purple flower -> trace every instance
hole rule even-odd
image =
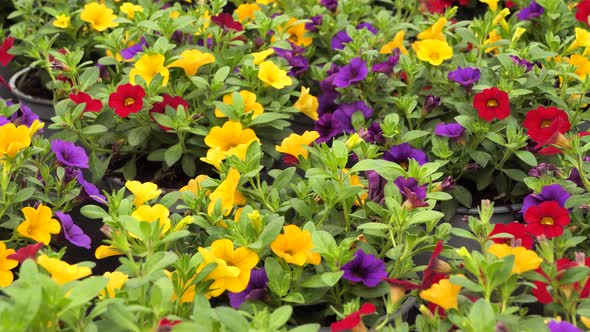
[[[330,44],[332,49],[335,50],[340,50],[344,49],[345,45],[346,44],[352,41],[352,39],[347,33],[345,30],[343,30],[336,33],[331,40]]]
[[[17,125],[21,124],[30,127],[35,120],[39,120],[39,116],[32,111],[27,105],[21,103],[19,109],[10,116],[10,119],[0,116],[0,126],[10,122],[15,123],[13,124]],[[7,106],[11,106],[15,104],[7,99],[6,104]]]
[[[479,68],[468,67],[462,68],[459,66],[457,69],[448,73],[448,79],[457,83],[461,85],[467,89],[467,90],[471,90],[473,86],[480,78],[480,72]]]
[[[360,58],[353,58],[348,65],[342,67],[334,77],[334,86],[341,88],[345,88],[353,84],[361,81],[365,79],[368,74],[368,69],[365,62]]]
[[[544,8],[538,4],[537,4],[535,0],[532,0],[528,7],[522,8],[520,12],[516,15],[519,20],[530,20],[541,16],[544,12]]]
[[[86,181],[83,177],[83,176],[82,172],[78,172],[76,176],[76,177],[78,181],[82,186],[87,196],[97,202],[102,204],[106,203],[106,197],[100,193],[100,192],[96,186],[90,182]]]
[[[510,57],[515,64],[522,66],[526,68],[526,71],[524,72],[528,72],[532,70],[535,64],[528,61],[526,59],[522,59],[517,56],[511,55],[510,56]]]
[[[408,143],[403,143],[398,145],[392,146],[389,150],[384,153],[383,159],[390,161],[395,162],[401,165],[402,167],[407,168],[409,158],[417,161],[420,166],[428,162],[426,155],[422,150],[412,148]]]
[[[361,128],[359,131],[359,134],[362,139],[370,143],[384,144],[385,140],[383,136],[383,132],[381,127],[380,126],[377,122],[372,122],[368,129]]]
[[[321,15],[318,15],[308,18],[312,21],[310,22],[305,24],[305,30],[311,32],[315,32],[319,30],[319,26],[323,23],[323,16]]]
[[[419,185],[417,180],[411,177],[406,179],[405,177],[400,176],[393,182],[399,189],[402,194],[402,196],[407,197],[405,190],[406,187],[410,192],[415,193],[418,199],[423,200],[426,198],[426,185]]]
[[[279,48],[274,48],[275,52],[281,57],[287,60],[287,61],[291,67],[288,74],[295,76],[299,76],[308,70],[309,66],[309,63],[306,57],[302,55],[305,51],[305,49],[294,44],[291,44],[293,50],[287,50]]]
[[[572,324],[564,321],[560,322],[554,320],[548,323],[548,328],[550,332],[583,332],[583,331]]]
[[[135,44],[127,48],[123,49],[120,53],[123,59],[128,60],[132,59],[138,53],[142,51],[144,46],[148,47],[147,46],[147,42],[144,36],[141,37],[141,42],[137,44]]]
[[[553,185],[544,186],[539,194],[530,194],[525,197],[523,201],[522,213],[525,213],[531,206],[535,206],[547,201],[556,201],[560,206],[564,207],[566,201],[571,195],[564,189],[558,184],[551,184]]]
[[[539,178],[539,177],[555,173],[559,173],[557,167],[549,163],[540,163],[535,167],[529,170],[528,175]]]
[[[376,203],[383,204],[384,200],[384,188],[387,183],[387,181],[376,172],[371,170],[366,172],[366,178],[367,176],[369,190],[368,194],[368,198]]]
[[[398,64],[400,53],[399,49],[396,48],[393,55],[389,57],[388,58],[385,62],[377,63],[373,65],[372,70],[374,72],[385,73],[383,74],[389,75],[393,74],[394,67]]]
[[[435,128],[435,131],[434,131],[436,135],[441,136],[452,138],[458,138],[462,136],[465,130],[460,124],[456,123],[451,123],[447,124],[443,123],[439,123]]]
[[[230,301],[230,304],[233,308],[238,309],[244,301],[256,299],[257,300],[264,300],[268,296],[267,289],[268,277],[263,267],[258,269],[253,269],[251,272],[249,281],[247,287],[242,292],[236,293],[228,292],[228,296]]]
[[[51,150],[55,153],[56,157],[61,164],[66,166],[84,168],[88,168],[88,157],[85,151],[82,147],[76,146],[74,143],[60,140],[53,140],[51,143]]]
[[[333,138],[340,134],[343,134],[339,130],[338,126],[332,121],[332,113],[325,113],[320,116],[318,121],[314,125],[314,129],[320,134],[320,138],[316,139],[318,143],[328,142]]]
[[[341,267],[341,270],[344,271],[342,278],[350,281],[354,283],[362,282],[366,287],[376,287],[381,281],[387,277],[387,274],[384,262],[374,255],[367,254],[361,249],[356,251],[353,259]]]
[[[89,236],[85,234],[81,228],[74,223],[70,215],[62,212],[55,212],[61,223],[65,238],[74,245],[88,249],[90,249],[91,245],[91,240]]]
[[[427,114],[431,112],[434,108],[438,107],[441,103],[441,99],[440,97],[430,94],[425,97],[425,102],[423,108],[423,112]]]
[[[577,168],[573,168],[570,173],[570,175],[565,179],[574,182],[578,187],[583,188],[584,188],[584,184],[583,183],[578,169]]]
[[[321,0],[319,4],[325,7],[332,12],[335,12],[338,6],[338,0]]]
[[[365,28],[373,34],[376,35],[378,32],[378,30],[373,26],[371,24],[367,22],[365,22],[358,24],[355,28],[357,29],[355,30],[360,30],[364,28]]]

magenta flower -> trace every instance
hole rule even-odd
[[[561,207],[565,207],[565,203],[571,195],[562,187],[558,184],[551,184],[553,185],[544,186],[539,194],[530,194],[525,197],[523,201],[522,213],[525,213],[530,207],[539,205],[544,202],[551,201],[556,201]]]
[[[411,177],[407,178],[400,176],[393,182],[399,189],[403,197],[407,197],[405,189],[407,189],[411,192],[415,193],[416,197],[423,201],[426,197],[426,185],[419,185],[417,180]]]
[[[398,63],[400,55],[400,51],[396,48],[393,55],[391,56],[384,62],[374,64],[371,71],[376,72],[383,73],[389,76],[393,74],[394,68]]]
[[[448,79],[457,83],[461,85],[470,91],[473,86],[480,78],[480,72],[479,68],[468,67],[462,68],[459,65],[457,69],[448,73]]]
[[[451,123],[447,124],[443,123],[439,123],[435,128],[435,134],[439,136],[447,137],[452,138],[458,138],[462,136],[465,130],[460,124],[456,123]]]
[[[318,15],[308,18],[312,21],[310,22],[305,24],[305,29],[308,31],[312,32],[316,32],[319,30],[319,26],[322,25],[323,21],[323,16],[321,15]]]
[[[365,79],[368,74],[368,69],[365,62],[360,58],[353,58],[348,65],[342,67],[334,77],[334,86],[340,88],[345,88],[355,83],[361,82]]]
[[[320,3],[320,5],[328,9],[329,11],[334,12],[335,12],[338,6],[338,0],[321,0]]]
[[[51,149],[55,154],[57,159],[62,165],[72,167],[85,168],[89,168],[88,161],[88,157],[85,151],[82,147],[76,146],[74,143],[60,140],[53,140],[51,143]]]
[[[141,36],[141,42],[137,44],[135,44],[127,48],[122,50],[120,53],[123,59],[128,60],[132,59],[138,53],[143,51],[143,46],[147,47],[148,46],[145,37]]]
[[[538,4],[537,4],[535,0],[534,0],[526,7],[521,9],[521,11],[517,14],[516,15],[519,20],[529,20],[540,17],[544,12],[544,8]]]
[[[242,292],[236,293],[229,292],[228,295],[230,301],[230,305],[235,309],[239,309],[242,303],[248,300],[265,300],[268,296],[267,288],[268,278],[264,268],[257,269],[253,269],[251,272],[249,281],[247,287]]]
[[[559,322],[554,320],[550,322],[549,321],[548,326],[547,326],[550,332],[583,332],[583,331],[572,324],[568,322],[563,321]]]
[[[375,287],[388,276],[387,275],[385,264],[382,260],[375,256],[370,254],[366,254],[361,248],[355,252],[353,260],[350,261],[341,267],[341,270],[344,271],[342,278],[350,281],[354,283],[362,282],[366,287]]]
[[[89,236],[85,234],[81,228],[74,223],[70,215],[62,212],[56,212],[56,217],[57,216],[61,223],[64,235],[67,240],[78,247],[82,247],[87,249],[91,249],[91,240]]]
[[[420,166],[428,162],[425,152],[421,150],[413,148],[407,143],[403,143],[398,145],[392,146],[389,150],[384,153],[383,159],[390,161],[395,162],[403,166],[407,167],[409,159],[413,159],[417,161]]]

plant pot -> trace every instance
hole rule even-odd
[[[0,82],[0,98],[7,100],[12,99],[12,100],[16,99],[15,95],[12,92],[9,86],[6,86],[9,84],[9,80],[10,80],[14,73],[14,71],[12,67],[8,66],[4,67],[0,66],[0,75],[4,81],[5,82]]]
[[[23,76],[33,68],[29,67],[16,72],[9,80],[9,85],[13,93],[20,102],[30,107],[33,112],[39,116],[40,120],[46,123],[50,122],[52,117],[55,116],[54,102],[52,100],[33,96],[19,89],[20,82]],[[46,137],[56,132],[48,129],[46,124],[44,131]]]

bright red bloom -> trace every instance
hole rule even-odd
[[[510,115],[510,102],[507,93],[494,87],[482,91],[474,96],[473,107],[477,110],[480,117],[484,120],[488,122],[492,121],[495,118],[499,120],[504,119]]]
[[[503,244],[511,244],[512,238],[509,237],[491,238],[494,235],[504,233],[511,234],[516,241],[520,240],[520,245],[528,249],[531,249],[533,245],[533,240],[531,236],[527,233],[525,225],[516,222],[508,224],[495,224],[493,229],[487,237],[496,243]]]
[[[137,85],[133,85],[129,84],[122,85],[118,87],[116,92],[112,93],[109,97],[108,105],[113,108],[116,114],[122,117],[128,117],[132,113],[136,113],[140,111],[143,106],[143,99],[145,96],[145,91],[141,86]]]
[[[590,26],[588,23],[588,18],[590,15],[590,0],[582,0],[577,6],[575,17],[576,19],[582,23],[588,25],[586,26]]]
[[[564,227],[570,223],[569,211],[565,208],[561,207],[557,201],[546,201],[536,206],[532,206],[525,211],[524,218],[528,225],[527,225],[526,230],[536,236],[544,235],[548,238],[554,238],[562,235]]]
[[[8,52],[12,47],[14,43],[14,37],[7,37],[3,42],[1,46],[0,44],[0,64],[4,67],[8,65],[14,57],[14,55],[8,53]]]
[[[532,293],[540,303],[545,304],[552,303],[554,300],[547,288],[551,282],[551,281],[545,272],[540,268],[535,271],[540,274],[545,278],[547,282],[537,281],[534,282],[536,288],[532,289]],[[564,272],[579,265],[577,262],[564,258],[559,258],[556,263],[558,273],[557,276],[557,280],[560,279]],[[587,298],[590,294],[590,277],[582,287],[579,281],[573,284],[573,289],[578,293],[580,298]],[[585,258],[584,263],[585,266],[590,267],[590,258]]]
[[[359,310],[350,314],[343,319],[339,321],[335,322],[331,324],[331,332],[347,331],[355,328],[362,324],[361,315],[367,315],[372,314],[376,312],[376,307],[372,303],[368,302],[368,303],[363,304]]]
[[[82,103],[86,103],[84,111],[87,112],[100,112],[102,109],[103,105],[101,101],[97,99],[91,99],[93,98],[89,95],[83,92],[79,92],[75,94],[73,93],[69,96],[72,101],[78,105]]]
[[[40,242],[34,244],[28,245],[19,249],[13,254],[7,256],[6,258],[18,261],[20,263],[24,262],[27,259],[31,259],[35,260],[36,256],[37,253],[44,244]]]
[[[423,272],[423,276],[419,288],[423,290],[430,288],[434,284],[448,277],[445,273],[438,272],[436,268],[438,264],[439,260],[438,258],[443,248],[443,241],[439,240],[436,245],[430,258],[427,266]]]
[[[166,318],[162,318],[159,323],[158,327],[156,331],[159,332],[168,332],[172,330],[173,326],[180,324],[183,321],[179,320],[169,320]]]
[[[436,13],[443,14],[447,8],[451,6],[453,1],[451,0],[424,0],[423,3],[430,14],[431,13]]]
[[[230,30],[241,31],[244,29],[243,28],[240,22],[234,21],[232,15],[225,13],[220,13],[219,15],[211,17],[211,21],[225,30]]]
[[[172,96],[164,93],[163,97],[163,101],[159,102],[153,104],[152,108],[149,112],[150,117],[155,121],[154,116],[153,118],[153,113],[165,113],[166,106],[168,106],[176,110],[177,110],[180,105],[184,106],[185,111],[188,110],[189,106],[186,100],[179,96]],[[160,125],[159,125],[162,129],[162,130],[166,131],[170,130],[170,128]]]
[[[553,143],[558,134],[565,134],[571,127],[568,117],[566,112],[555,107],[544,107],[540,106],[536,109],[532,110],[527,113],[523,122],[523,127],[527,129],[527,133],[532,140],[541,145]]]
[[[506,0],[504,4],[505,7],[511,9],[515,6],[515,3],[514,2],[510,0]]]

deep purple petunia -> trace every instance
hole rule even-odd
[[[323,6],[332,12],[334,12],[337,10],[338,4],[338,0],[320,0],[320,5]]]
[[[335,50],[340,50],[344,49],[345,45],[350,42],[352,41],[352,39],[345,30],[343,30],[336,33],[337,34],[332,37],[330,44],[332,49]]]
[[[385,143],[385,139],[383,136],[383,132],[381,126],[376,122],[372,122],[370,126],[366,129],[362,128],[359,130],[359,134],[362,139],[367,142],[372,143],[380,144],[381,145]]]
[[[441,103],[441,99],[440,97],[430,94],[425,97],[425,102],[423,108],[423,112],[427,114],[431,112],[434,108],[438,107]]]
[[[352,117],[354,113],[358,111],[362,113],[365,119],[370,118],[373,114],[373,109],[368,106],[364,101],[358,101],[353,103],[348,104],[344,104],[338,105],[332,116],[332,121],[334,125],[340,133],[344,132],[346,133],[350,133],[354,131],[352,124]]]
[[[376,72],[383,73],[387,75],[392,75],[395,67],[398,63],[399,61],[400,53],[399,49],[395,48],[393,55],[389,56],[387,60],[384,62],[374,64],[371,71]]]
[[[339,127],[332,120],[332,113],[325,113],[320,116],[318,121],[316,121],[314,125],[314,129],[321,135],[317,140],[318,143],[322,143],[330,141],[333,138],[342,133],[343,132],[339,132]]]
[[[85,234],[81,228],[74,223],[70,215],[59,211],[55,213],[61,223],[63,232],[66,239],[73,244],[79,247],[90,249],[91,245],[91,240],[89,236]]]
[[[368,198],[376,203],[383,204],[384,200],[384,189],[387,182],[384,178],[379,175],[376,171],[371,170],[366,172],[366,178],[367,176],[369,190],[368,191]]]
[[[407,178],[400,176],[393,182],[399,189],[402,194],[402,196],[406,197],[406,193],[404,189],[405,187],[411,192],[415,193],[420,200],[424,200],[426,197],[427,185],[419,185],[417,180],[411,177]]]
[[[342,278],[350,281],[354,283],[362,282],[366,287],[376,287],[381,281],[387,277],[387,274],[384,261],[375,256],[370,254],[366,254],[361,248],[355,252],[353,259],[341,267],[341,270],[344,271]]]
[[[51,149],[55,154],[58,161],[62,164],[66,166],[82,168],[88,168],[88,157],[85,151],[82,147],[76,146],[74,143],[60,140],[53,140],[51,143]]]
[[[521,11],[517,14],[516,15],[519,20],[530,20],[541,16],[544,12],[544,8],[538,4],[537,4],[535,0],[534,0],[526,7],[521,9]]]
[[[345,88],[355,83],[360,82],[365,79],[368,74],[368,69],[365,62],[360,58],[353,58],[348,65],[342,67],[334,77],[334,86],[341,88]]]
[[[524,72],[528,72],[532,70],[535,64],[524,59],[519,58],[518,56],[510,55],[510,57],[515,64],[522,66],[526,68],[526,71]]]
[[[522,213],[524,213],[532,206],[536,206],[544,202],[551,201],[555,201],[562,207],[564,207],[566,201],[571,196],[561,185],[557,184],[551,184],[553,185],[544,186],[539,194],[530,194],[525,197],[523,201]]]
[[[305,24],[305,30],[311,32],[316,32],[319,30],[319,26],[323,23],[323,16],[321,15],[317,15],[309,18],[311,21],[311,22]]]
[[[573,168],[570,172],[569,176],[565,179],[574,182],[578,187],[583,188],[584,188],[584,184],[583,183],[578,169],[577,168]]]
[[[20,125],[21,124],[30,127],[35,120],[39,120],[39,116],[32,111],[28,106],[21,102],[19,109],[11,115],[9,119],[5,117],[0,116],[0,126],[10,122],[16,125]],[[6,100],[6,106],[11,106],[15,104],[9,100]]]
[[[279,48],[274,48],[275,53],[279,56],[287,60],[288,63],[291,68],[288,73],[293,76],[299,76],[306,72],[309,68],[309,63],[306,57],[302,55],[305,51],[305,48],[296,45],[291,43],[292,49],[288,50]]]
[[[384,153],[383,159],[390,161],[395,162],[399,164],[403,167],[407,167],[408,161],[409,159],[413,159],[417,161],[420,166],[428,162],[425,152],[421,150],[413,148],[407,143],[403,143],[398,145],[392,146],[389,150]]]
[[[555,165],[548,163],[539,163],[537,166],[529,170],[528,175],[538,178],[542,176],[548,175],[551,174],[557,174],[560,172],[559,171]]]
[[[465,130],[466,129],[459,124],[457,123],[450,123],[446,124],[444,123],[440,123],[435,127],[435,131],[434,131],[436,135],[441,136],[452,138],[458,138],[462,136]]]
[[[100,193],[100,192],[96,186],[92,183],[87,181],[83,178],[83,176],[82,172],[78,172],[76,176],[77,181],[82,185],[84,191],[88,197],[99,203],[105,204],[106,202],[106,197]]]
[[[120,52],[122,58],[126,60],[129,60],[133,58],[138,53],[142,51],[144,46],[147,47],[147,42],[144,36],[141,37],[141,42],[124,49]]]
[[[473,86],[480,78],[480,69],[478,68],[469,67],[461,68],[459,65],[457,69],[448,73],[448,79],[455,82],[459,84],[470,91]]]
[[[549,322],[547,326],[550,332],[583,332],[583,331],[572,324],[568,322],[564,321],[559,322],[554,320],[550,322]]]
[[[238,309],[244,301],[256,299],[257,300],[264,300],[268,295],[267,288],[268,278],[264,268],[260,268],[258,269],[253,269],[251,272],[249,281],[247,287],[242,292],[236,293],[228,292],[228,296],[230,301],[230,304],[233,308]]]
[[[378,29],[374,27],[374,26],[367,22],[365,22],[358,24],[356,27],[355,26],[356,30],[360,30],[364,28],[365,28],[373,34],[375,35],[378,33]]]

